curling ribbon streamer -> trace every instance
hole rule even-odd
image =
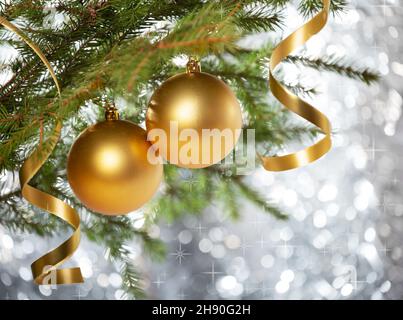
[[[26,159],[19,172],[21,188],[23,197],[32,204],[62,219],[75,229],[72,236],[56,248],[52,250],[32,263],[31,267],[34,280],[36,284],[66,284],[79,283],[83,282],[83,278],[81,274],[80,268],[56,269],[62,264],[69,259],[78,247],[80,240],[80,221],[77,212],[71,207],[61,200],[33,187],[28,184],[32,178],[38,171],[51,154],[59,139],[62,126],[62,122],[57,120],[53,133],[47,140],[39,145],[30,156]],[[35,44],[17,27],[2,17],[0,17],[0,24],[17,35],[33,49],[45,65],[56,85],[59,97],[61,97],[60,87],[54,72],[49,62],[39,47]]]
[[[269,86],[274,96],[287,108],[318,127],[325,135],[323,138],[314,144],[300,151],[282,156],[276,156],[270,157],[260,156],[264,168],[269,171],[283,171],[300,167],[315,161],[327,153],[331,147],[331,125],[328,119],[325,115],[303,100],[282,86],[273,76],[273,72],[277,65],[293,51],[297,48],[305,43],[314,35],[320,31],[326,24],[328,17],[330,4],[330,0],[323,0],[323,9],[309,21],[291,34],[278,45],[273,51],[270,61],[270,71]]]

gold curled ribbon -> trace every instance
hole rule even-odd
[[[80,240],[80,220],[76,211],[63,201],[51,195],[37,189],[29,185],[29,182],[40,169],[52,152],[59,140],[62,126],[62,122],[57,119],[54,131],[50,137],[45,141],[41,143],[25,161],[22,166],[19,173],[22,194],[25,199],[32,204],[60,218],[73,227],[74,231],[70,238],[57,247],[38,259],[32,263],[31,268],[35,284],[39,285],[44,284],[63,284],[82,283],[83,279],[80,268],[56,269],[62,264],[69,259],[78,247]],[[38,46],[34,43],[17,27],[3,17],[0,17],[0,24],[10,31],[16,34],[33,49],[45,65],[56,85],[59,97],[61,99],[61,92],[60,87],[53,69],[45,56]]]
[[[328,17],[330,4],[330,0],[323,0],[323,9],[309,21],[292,33],[277,46],[273,51],[270,61],[269,71],[270,70],[269,86],[274,96],[287,108],[313,124],[319,128],[325,136],[320,140],[314,144],[300,151],[282,156],[274,156],[270,157],[260,156],[264,168],[269,171],[283,171],[300,167],[315,161],[324,155],[330,150],[332,142],[331,139],[331,125],[327,117],[308,103],[304,101],[281,85],[273,76],[273,72],[277,65],[298,47],[304,44],[314,35],[320,31],[326,24]]]

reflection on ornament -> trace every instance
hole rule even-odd
[[[102,171],[107,174],[109,173],[111,174],[115,174],[121,168],[122,164],[122,160],[123,156],[118,148],[114,148],[113,146],[106,146],[105,150],[100,150],[99,157],[99,161],[96,163],[101,164],[98,169]]]
[[[152,145],[146,140],[146,131],[131,122],[119,120],[115,111],[108,108],[106,114],[107,120],[96,124],[87,129],[81,134],[73,145],[68,158],[67,171],[69,182],[75,194],[85,206],[97,212],[109,215],[125,214],[137,209],[147,202],[157,190],[162,178],[162,161],[150,163],[147,156]]]
[[[209,74],[201,72],[197,61],[190,59],[187,68],[187,72],[176,75],[165,81],[154,93],[150,101],[146,116],[146,124],[149,138],[159,151],[161,156],[173,164],[188,168],[201,168],[209,166],[220,161],[232,151],[239,137],[242,126],[242,118],[240,106],[235,96],[231,90],[223,81]]]

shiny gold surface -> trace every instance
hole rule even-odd
[[[163,170],[162,164],[151,164],[147,158],[147,153],[151,145],[146,139],[146,131],[131,122],[119,120],[108,120],[96,124],[85,130],[78,138],[72,147],[68,157],[67,170],[68,180],[75,194],[84,205],[96,212],[108,215],[116,215],[128,213],[139,208],[149,200],[157,190],[161,182]]]
[[[67,284],[84,282],[79,268],[55,269],[69,259],[70,256],[74,253],[78,246],[80,241],[80,221],[77,212],[71,207],[59,199],[48,194],[33,187],[28,184],[31,179],[39,170],[54,148],[60,136],[61,122],[58,122],[52,136],[35,150],[24,163],[19,174],[23,197],[32,204],[62,219],[70,225],[75,230],[70,238],[59,246],[40,258],[33,262],[31,266],[34,280],[36,284]],[[46,272],[50,266],[57,273],[55,278]],[[51,283],[51,279],[55,279],[55,283]]]
[[[193,64],[188,67],[188,72],[176,75],[165,81],[154,93],[150,101],[146,116],[146,124],[148,133],[154,129],[163,129],[167,136],[167,142],[158,145],[160,154],[163,158],[176,165],[188,168],[201,168],[209,166],[222,160],[234,147],[239,137],[242,121],[241,109],[235,96],[229,87],[221,80],[207,73],[199,72],[197,64]],[[216,143],[213,139],[224,141],[217,130],[210,136],[203,134],[203,129],[211,129],[225,130],[230,136],[226,143]],[[197,139],[186,138],[186,129],[194,129],[198,136]],[[193,163],[185,163],[183,154],[195,156]],[[177,127],[177,133],[170,131],[172,121]],[[157,140],[151,140],[154,144]]]
[[[287,108],[318,127],[326,136],[314,144],[300,151],[288,155],[272,157],[265,157],[261,156],[264,168],[269,171],[282,171],[300,167],[317,160],[328,152],[331,147],[331,125],[328,119],[325,115],[303,100],[282,86],[273,76],[273,72],[277,65],[293,51],[306,42],[310,38],[321,30],[326,24],[328,17],[330,0],[323,0],[323,9],[308,22],[291,34],[278,45],[273,51],[270,62],[270,73],[269,86],[274,96]]]
[[[61,121],[57,119],[55,128],[51,136],[36,148],[32,154],[26,159],[21,168],[19,173],[22,196],[30,203],[62,219],[70,225],[74,230],[72,236],[59,246],[33,262],[31,266],[34,282],[39,285],[42,284],[63,284],[82,283],[83,279],[79,268],[55,269],[70,258],[77,248],[80,241],[80,221],[77,212],[71,207],[59,199],[35,188],[29,185],[30,180],[39,171],[41,167],[51,154],[59,139],[62,126]],[[49,71],[56,85],[60,97],[60,87],[54,72],[49,62],[38,46],[31,41],[20,29],[0,16],[0,22],[4,27],[20,36],[34,51],[38,55]]]

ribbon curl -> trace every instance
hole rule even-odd
[[[45,142],[41,143],[25,161],[22,166],[19,173],[22,194],[25,199],[32,204],[58,217],[68,223],[74,230],[73,235],[56,248],[52,250],[32,263],[31,268],[35,284],[39,285],[44,284],[63,284],[82,283],[83,279],[80,268],[56,269],[62,264],[69,259],[78,247],[80,240],[80,220],[76,211],[63,201],[51,195],[32,187],[29,183],[49,157],[56,145],[59,139],[62,126],[62,122],[58,118],[53,133]],[[0,17],[0,24],[10,31],[18,35],[37,54],[48,70],[55,83],[58,93],[60,99],[61,93],[60,87],[53,69],[45,56],[38,46],[34,43],[17,27],[3,17]]]
[[[330,0],[323,0],[323,9],[309,21],[292,33],[277,46],[273,51],[270,61],[269,71],[270,70],[269,86],[274,96],[287,108],[313,124],[319,128],[325,136],[320,140],[314,144],[300,151],[282,156],[272,156],[270,157],[260,156],[264,168],[269,171],[283,171],[300,167],[315,161],[324,155],[330,150],[332,142],[331,139],[331,125],[327,117],[308,103],[304,101],[281,85],[273,76],[273,72],[280,62],[285,59],[288,55],[298,47],[304,44],[314,35],[321,31],[326,24],[329,14]]]

